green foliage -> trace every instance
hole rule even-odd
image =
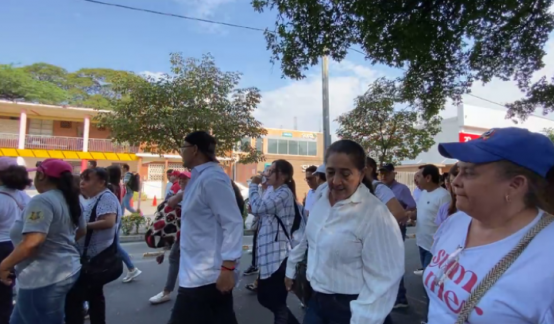
[[[403,96],[411,103],[421,101],[425,116],[433,116],[444,107],[447,98],[452,98],[457,103],[476,81],[487,83],[494,77],[506,80],[514,78],[522,89],[527,89],[533,72],[543,67],[544,45],[554,27],[554,15],[549,11],[554,0],[506,0],[486,1],[464,0],[453,1],[345,0],[252,0],[252,6],[259,12],[269,9],[277,11],[274,31],[266,31],[267,46],[272,53],[271,62],[280,61],[284,75],[296,79],[304,77],[303,71],[312,65],[317,64],[321,55],[326,54],[338,62],[344,59],[351,46],[359,46],[373,65],[377,63],[407,70],[402,79]]]
[[[549,137],[549,138],[554,144],[554,128],[548,128],[544,129],[544,131],[545,135]]]
[[[204,55],[201,60],[190,58],[185,59],[179,54],[172,54],[170,59],[172,75],[166,74],[156,79],[149,77],[145,79],[120,77],[115,78],[113,90],[122,96],[111,101],[113,113],[101,113],[97,118],[100,124],[111,129],[113,138],[134,145],[145,144],[145,151],[154,153],[171,152],[179,152],[186,135],[197,130],[211,131],[218,141],[218,156],[228,156],[237,142],[246,137],[258,138],[266,134],[260,122],[251,115],[259,103],[261,97],[258,88],[237,88],[241,75],[236,72],[223,72],[216,65],[212,56]],[[246,153],[240,155],[240,163],[249,163],[263,159],[262,153],[251,147],[244,147]]]
[[[81,69],[75,72],[70,72],[60,67],[46,63],[37,63],[17,68],[10,65],[0,65],[0,98],[8,100],[20,100],[47,104],[68,105],[79,107],[93,108],[107,110],[111,109],[111,99],[120,98],[121,94],[113,90],[113,80],[118,79],[141,79],[141,77],[129,72],[102,68],[89,68]]]
[[[19,100],[43,103],[44,104],[54,104],[65,101],[67,99],[67,95],[65,91],[46,81],[36,80],[23,70],[14,67],[10,65],[0,65],[0,99],[11,100]]]
[[[426,151],[434,144],[433,136],[440,131],[441,118],[436,116],[423,121],[420,107],[412,105],[399,109],[401,105],[405,103],[402,94],[402,88],[393,81],[382,78],[374,82],[365,94],[355,99],[355,108],[351,111],[342,115],[337,119],[339,123],[338,136],[347,139],[351,139],[361,144],[379,164],[388,163],[397,163],[406,159],[415,159],[419,153]]]
[[[552,83],[547,83],[545,76],[529,88],[526,94],[526,98],[517,101],[506,106],[509,108],[508,114],[508,118],[517,117],[524,119],[532,113],[534,112],[537,107],[543,107],[543,114],[547,114],[554,111],[554,78],[552,79]]]
[[[149,218],[142,216],[139,210],[139,212],[131,214],[132,215],[122,217],[121,222],[121,228],[124,234],[124,235],[128,235],[132,233],[133,229],[135,230],[133,234],[139,234],[139,230],[141,225],[145,225],[148,226],[151,222]]]

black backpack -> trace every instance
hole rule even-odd
[[[133,173],[135,174],[131,174],[131,177],[127,184],[130,189],[134,192],[138,192],[140,189],[140,175],[137,173]]]

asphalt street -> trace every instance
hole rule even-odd
[[[108,323],[128,323],[141,324],[166,323],[169,317],[173,301],[154,306],[149,303],[149,298],[160,292],[163,288],[168,269],[167,252],[165,262],[161,265],[157,264],[154,257],[143,257],[144,252],[156,252],[148,248],[143,242],[139,243],[126,243],[122,246],[127,250],[135,264],[143,273],[131,283],[124,284],[119,280],[111,283],[105,287],[105,292]],[[413,270],[419,268],[419,255],[414,239],[406,239],[406,270],[405,283],[408,293],[410,307],[400,310],[393,311],[393,319],[396,324],[419,324],[425,311],[424,294],[420,276],[413,275]],[[241,278],[240,287],[234,292],[235,310],[240,324],[272,324],[272,314],[257,302],[256,295],[245,289],[246,285],[254,280],[254,276]],[[299,302],[295,296],[290,295],[288,305],[299,320],[303,318],[303,312]],[[245,252],[241,260],[241,268],[246,269],[251,261],[251,255]],[[244,237],[244,245],[251,245],[252,237]],[[414,228],[410,228],[408,233],[412,232]]]

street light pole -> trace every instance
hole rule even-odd
[[[322,101],[323,115],[324,149],[326,150],[331,144],[331,140],[329,114],[329,85],[328,56],[324,55],[322,58]]]

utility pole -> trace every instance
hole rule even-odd
[[[331,140],[329,114],[329,85],[328,56],[324,55],[322,58],[322,99],[323,117],[324,149],[326,150],[331,144]]]

